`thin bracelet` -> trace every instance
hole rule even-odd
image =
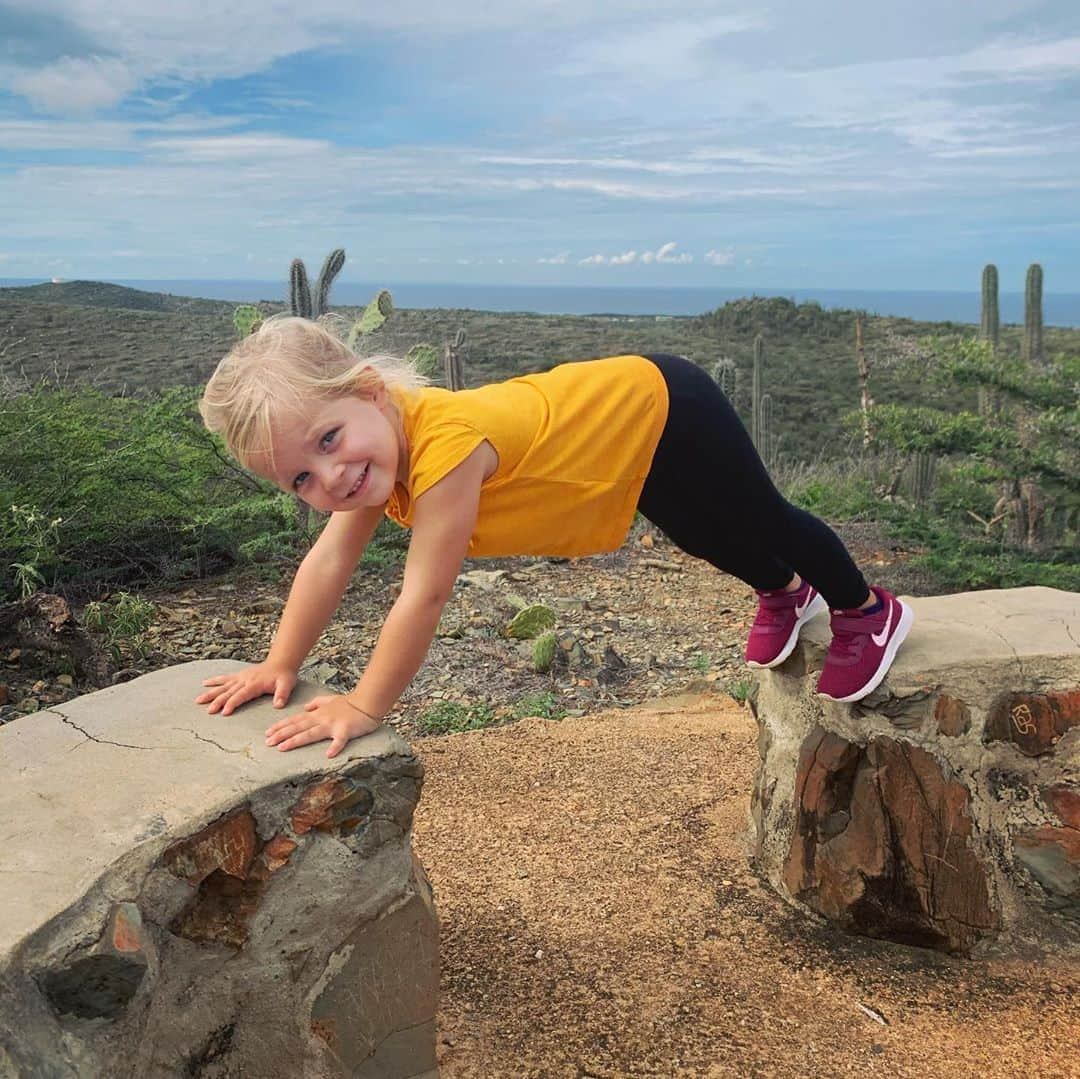
[[[383,721],[377,718],[353,703],[347,695],[343,695],[343,698],[349,706],[375,723],[379,724]]]

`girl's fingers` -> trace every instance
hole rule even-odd
[[[319,725],[313,725],[305,730],[302,730],[278,745],[279,750],[286,751],[306,745],[316,741],[326,738]]]
[[[331,745],[326,754],[326,758],[332,758],[338,755],[346,745],[348,740],[345,736],[338,735],[333,737]]]

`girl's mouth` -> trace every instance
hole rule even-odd
[[[346,496],[346,499],[350,499],[357,495],[364,485],[371,465],[367,464],[364,467],[360,475]]]

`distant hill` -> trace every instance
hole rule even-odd
[[[854,313],[778,298],[750,297],[730,302],[703,316],[558,316],[443,309],[397,309],[383,328],[365,340],[365,351],[404,355],[413,344],[426,341],[439,349],[461,328],[467,333],[466,385],[473,386],[544,369],[565,361],[625,353],[676,353],[689,357],[711,372],[721,357],[734,361],[739,373],[733,400],[744,419],[750,412],[754,339],[760,332],[765,344],[763,387],[770,395],[782,452],[800,459],[845,452],[841,418],[858,407],[859,390],[854,351]],[[97,282],[77,281],[0,289],[0,391],[42,379],[94,386],[109,393],[144,393],[170,386],[203,384],[236,339],[232,301],[192,299]],[[927,335],[973,328],[869,315],[865,321],[865,352],[872,365],[871,388],[877,402],[928,403],[943,392],[899,362]],[[1080,352],[1080,329],[1046,328],[1044,338],[1048,355]],[[1021,327],[1002,326],[1001,348],[1012,355],[1019,352]],[[948,407],[975,407],[975,390],[950,391]],[[334,311],[350,319],[358,316],[359,308],[334,306]],[[283,309],[281,304],[258,303],[266,314]]]
[[[109,283],[84,280],[77,280],[11,288],[0,288],[0,301],[6,300],[140,311],[183,312],[213,314],[226,310],[231,311],[236,305],[230,302],[177,296],[166,293],[145,291]]]

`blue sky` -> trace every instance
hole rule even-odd
[[[972,289],[985,261],[998,263],[1003,290],[1022,290],[1026,265],[1042,262],[1048,292],[1080,291],[1080,7],[1075,0],[982,0],[977,4],[942,4],[940,0],[757,0],[751,3],[646,0],[404,0],[367,15],[355,0],[242,0],[216,5],[137,0],[0,0],[0,277],[279,279],[295,255],[315,265],[335,245],[349,251],[344,280],[582,285]]]

